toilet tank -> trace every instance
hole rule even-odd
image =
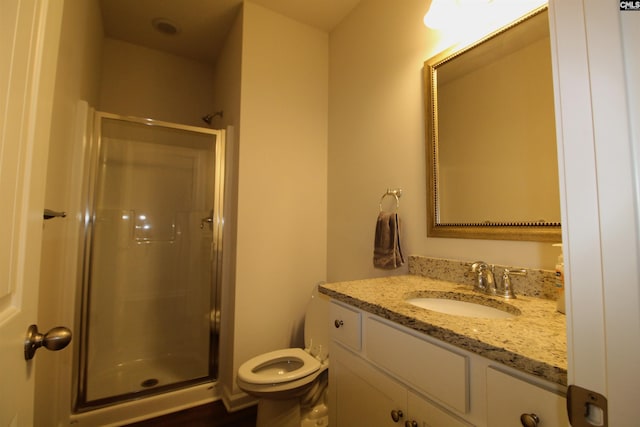
[[[316,285],[312,293],[311,299],[307,306],[304,325],[304,331],[305,349],[313,355],[323,361],[328,358],[329,338],[329,298],[318,292],[318,286]]]

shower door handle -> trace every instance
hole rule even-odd
[[[214,220],[212,216],[207,217],[203,218],[202,218],[200,226],[201,229],[204,229],[205,225],[205,224],[209,224],[210,229],[213,224]]]
[[[41,347],[45,347],[49,350],[56,351],[63,349],[69,344],[72,338],[71,331],[65,327],[56,327],[43,334],[38,331],[37,325],[31,325],[28,329],[24,345],[24,354],[25,360],[29,360],[33,358],[37,349]]]

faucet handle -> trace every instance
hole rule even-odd
[[[516,298],[511,281],[511,275],[515,275],[524,276],[527,274],[527,270],[523,269],[512,270],[505,268],[503,272],[502,279],[502,285],[503,291],[502,296],[506,299],[514,299]]]

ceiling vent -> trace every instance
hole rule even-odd
[[[177,25],[165,18],[156,18],[152,20],[152,25],[155,30],[163,34],[171,36],[178,34],[180,31]]]

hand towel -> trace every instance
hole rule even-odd
[[[404,260],[400,243],[400,230],[399,219],[397,213],[380,212],[377,219],[374,244],[374,250],[373,261],[374,267],[384,269],[393,269],[398,268],[404,264]]]

